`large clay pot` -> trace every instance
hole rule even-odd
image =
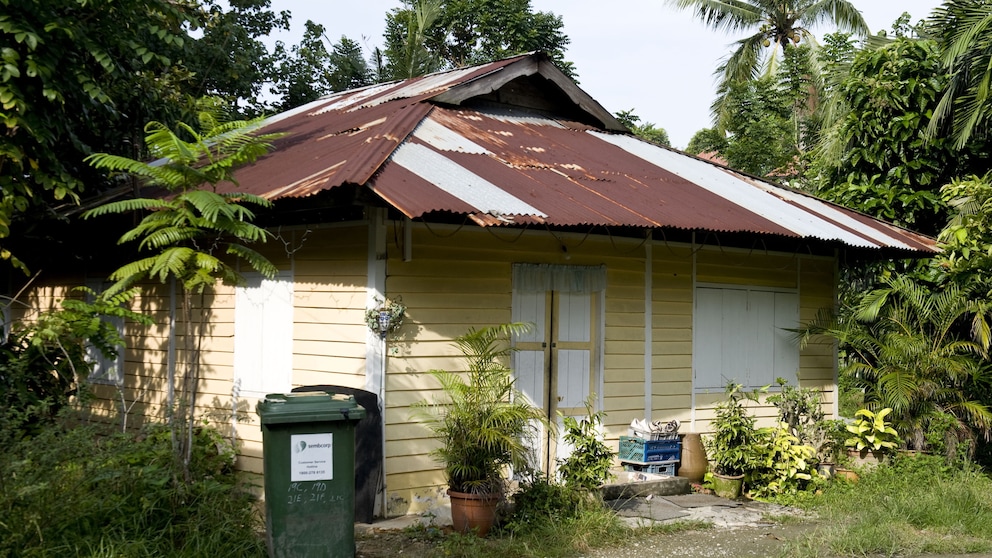
[[[850,448],[847,452],[852,464],[856,467],[860,467],[866,469],[871,469],[875,467],[879,464],[880,460],[879,456],[872,451],[867,449],[859,451]]]
[[[447,493],[450,499],[453,528],[460,533],[467,533],[474,532],[480,537],[485,537],[495,521],[496,509],[500,499],[499,494],[475,494],[456,492],[449,489]]]
[[[716,496],[731,499],[736,499],[740,497],[742,490],[744,475],[728,476],[713,473],[712,478],[713,489]]]
[[[702,482],[708,467],[708,462],[705,450],[699,433],[684,433],[682,437],[681,459],[678,469],[678,476],[686,478],[693,482]]]

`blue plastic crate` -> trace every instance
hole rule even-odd
[[[680,439],[646,440],[636,437],[620,436],[619,461],[649,462],[668,461],[680,461],[681,443]]]

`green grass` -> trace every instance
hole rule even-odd
[[[992,551],[992,478],[977,470],[946,467],[941,458],[927,456],[899,459],[890,466],[882,466],[871,472],[863,473],[857,483],[835,483],[823,491],[822,495],[806,502],[807,506],[819,516],[817,527],[790,546],[787,556],[797,557],[840,556],[889,556],[928,553],[958,554]]]

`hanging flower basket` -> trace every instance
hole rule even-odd
[[[380,336],[380,338],[385,338],[387,334],[397,331],[402,325],[405,315],[406,308],[402,303],[401,297],[383,300],[378,297],[374,297],[375,306],[367,310],[365,316],[366,323],[369,328]]]

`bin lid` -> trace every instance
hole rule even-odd
[[[354,396],[317,391],[282,394],[267,394],[263,400],[258,402],[256,409],[263,424],[297,423],[310,422],[325,422],[345,420],[357,421],[363,419],[366,413],[365,408],[355,402]]]

